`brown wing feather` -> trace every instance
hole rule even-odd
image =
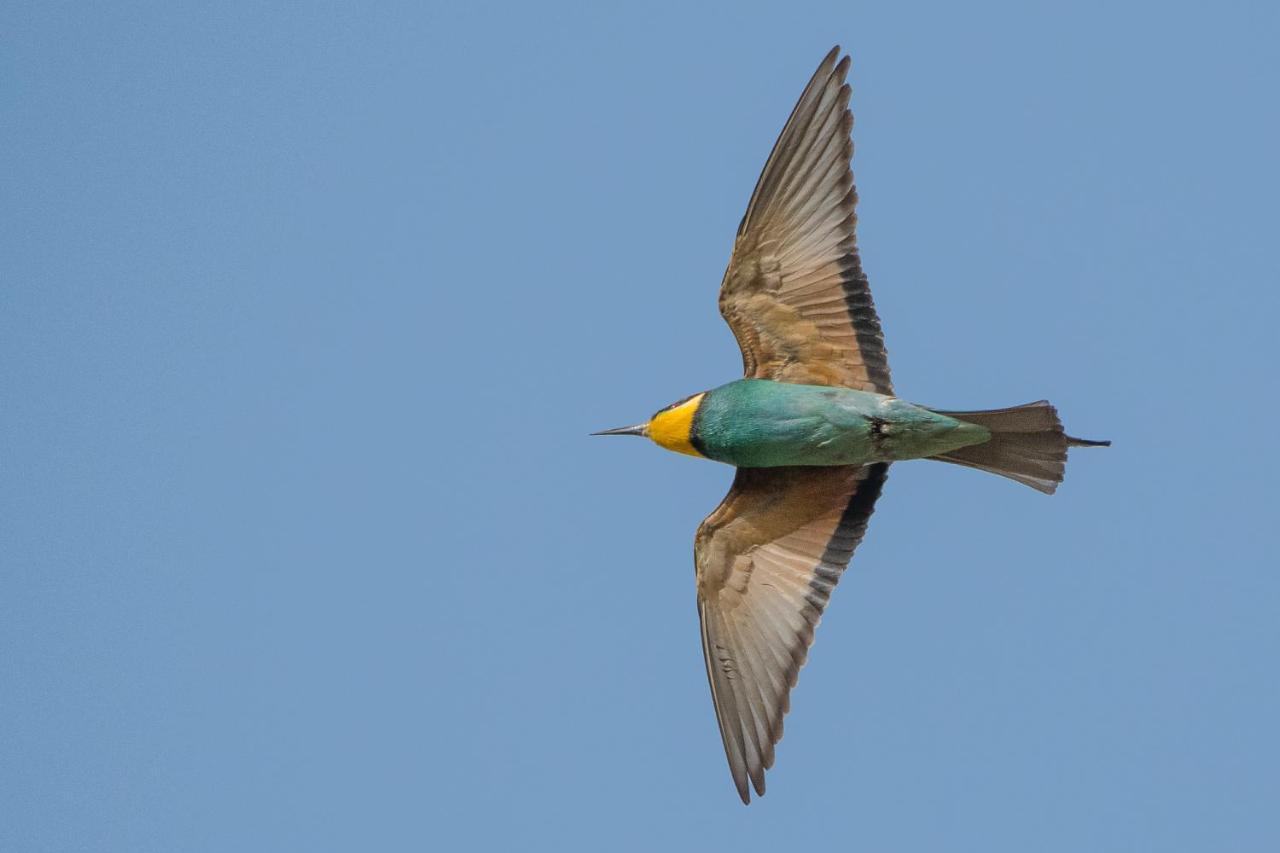
[[[748,780],[761,796],[765,791],[764,771],[773,765],[775,744],[780,740],[790,695],[831,592],[861,538],[887,475],[887,463],[861,467],[814,467],[739,469],[732,488],[718,508],[701,525],[695,538],[695,564],[704,655],[716,714],[734,782],[744,802],[749,802]]]
[[[857,197],[850,165],[852,116],[849,111],[848,56],[838,61],[838,46],[827,55],[806,88],[776,142],[755,189],[739,229],[734,250],[721,287],[720,307],[742,350],[745,376],[800,383],[845,386],[879,393],[893,394],[881,327],[857,251],[855,233]]]

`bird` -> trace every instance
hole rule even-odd
[[[851,165],[850,58],[837,45],[826,55],[801,94],[766,161],[739,227],[719,295],[719,307],[742,352],[744,377],[674,402],[642,423],[592,434],[645,436],[664,449],[737,467],[729,493],[696,530],[694,548],[697,602],[705,666],[718,725],[733,782],[744,805],[765,792],[765,771],[772,767],[794,687],[832,593],[862,539],[893,462],[926,458],[994,473],[1051,495],[1062,481],[1068,448],[1110,445],[1066,435],[1055,407],[1045,400],[996,410],[944,411],[904,401],[894,393],[882,330],[856,244],[856,192]]]

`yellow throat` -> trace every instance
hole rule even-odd
[[[656,413],[649,422],[647,428],[647,436],[662,448],[694,456],[703,457],[692,444],[691,439],[694,416],[706,392],[696,395]]]

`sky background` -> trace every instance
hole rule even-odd
[[[1277,558],[1277,434],[1280,16],[1275,3],[844,3],[781,4],[409,3],[5,3],[0,15],[0,850],[13,851],[555,850],[1272,851],[1280,848],[1280,562]],[[740,374],[739,356],[715,304],[735,227],[775,136],[818,60],[837,41],[852,52],[860,240],[901,395],[941,408],[990,408],[1050,397],[1074,434],[1115,440],[1110,451],[1077,451],[1055,498],[970,470],[919,462],[895,466],[866,539],[834,598],[797,691],[767,796],[744,809],[730,785],[703,672],[694,602],[691,535],[729,486],[732,470],[629,440],[586,437]]]

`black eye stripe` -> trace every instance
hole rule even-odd
[[[652,416],[656,417],[661,414],[676,409],[699,395],[696,393],[687,396],[661,409]]]

